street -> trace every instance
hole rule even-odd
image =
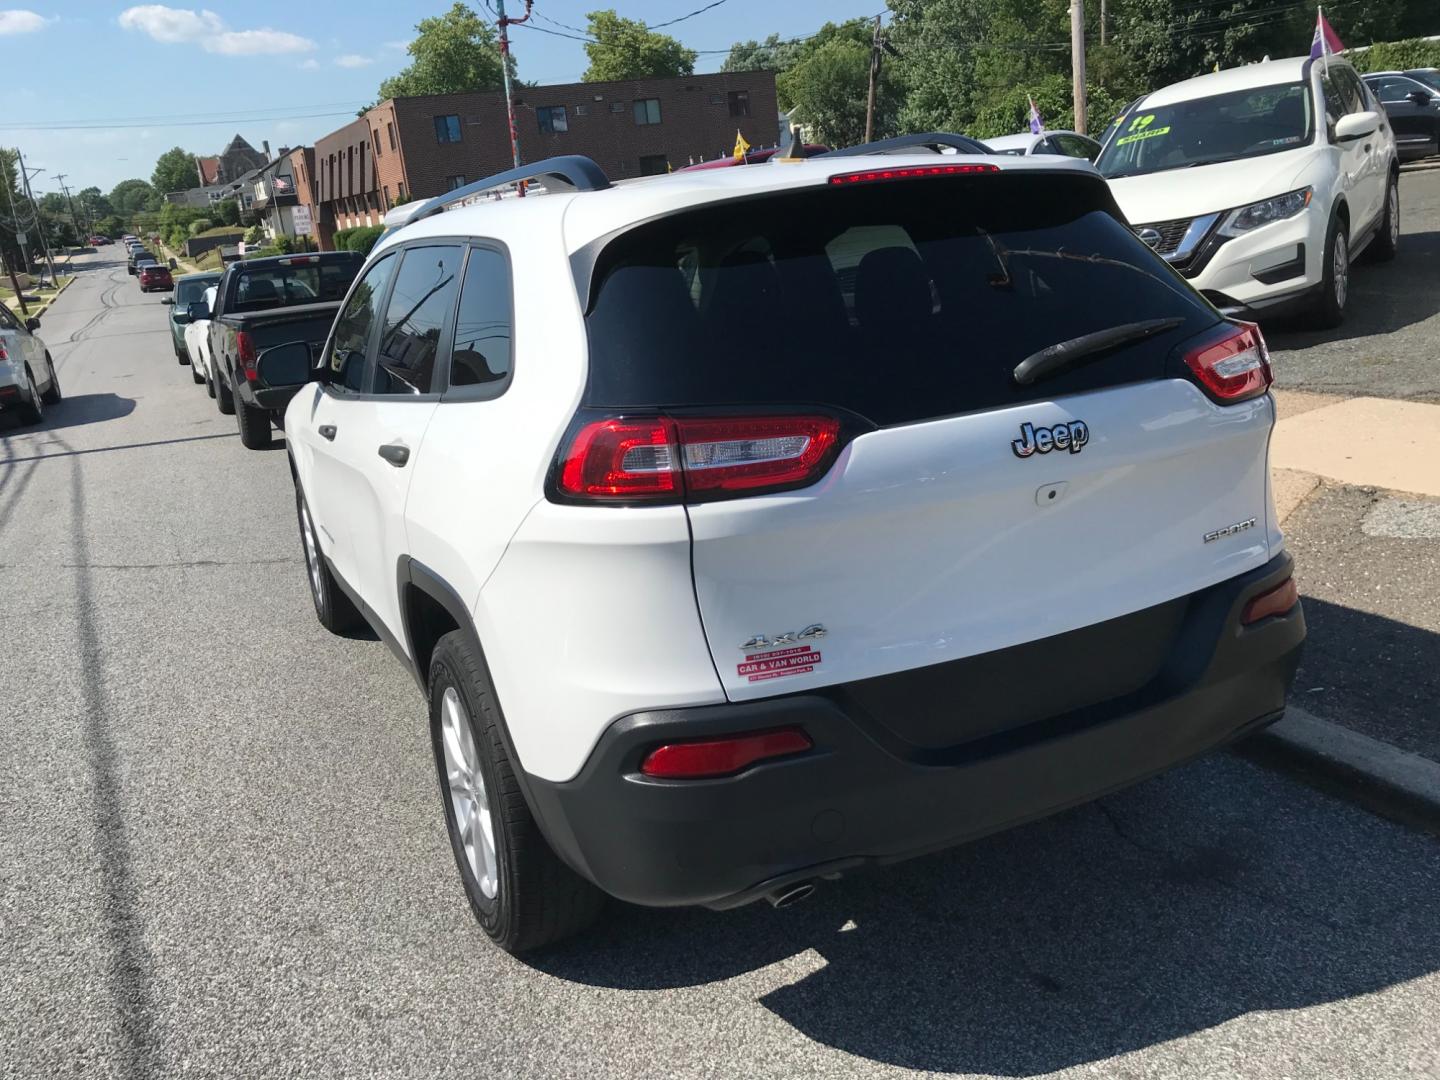
[[[1440,844],[1235,754],[1217,753],[1099,802],[956,850],[822,887],[810,902],[779,912],[761,904],[726,913],[612,907],[599,929],[524,963],[491,946],[466,907],[444,831],[421,695],[379,640],[333,638],[317,624],[306,585],[283,439],[269,452],[250,452],[172,354],[159,295],[141,295],[116,254],[77,257],[77,279],[45,315],[42,329],[67,396],[36,429],[0,419],[0,626],[8,643],[0,759],[0,941],[0,1076],[393,1076],[880,1076],[1365,1077],[1440,1076]],[[1303,364],[1323,390],[1339,388],[1334,359],[1276,344],[1279,386]],[[1432,261],[1440,221],[1430,179],[1428,219],[1405,229]],[[1434,339],[1434,296],[1405,325]],[[1357,306],[1347,353],[1368,325]]]

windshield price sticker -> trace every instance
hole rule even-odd
[[[1126,144],[1141,140],[1166,135],[1172,129],[1168,126],[1157,128],[1151,128],[1155,118],[1154,114],[1148,114],[1143,116],[1135,117],[1130,124],[1125,135],[1116,140],[1117,146]]]
[[[748,654],[745,662],[737,664],[737,674],[746,677],[750,683],[788,676],[811,673],[822,661],[821,654],[808,645],[769,653]]]

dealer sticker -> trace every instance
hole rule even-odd
[[[747,654],[745,661],[737,665],[737,674],[746,677],[750,683],[812,672],[822,663],[822,655],[807,645],[772,652]]]

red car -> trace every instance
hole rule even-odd
[[[141,265],[138,269],[139,286],[142,292],[148,292],[155,289],[172,290],[174,286],[171,271],[166,267],[157,263]]]

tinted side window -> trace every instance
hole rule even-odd
[[[508,380],[511,368],[512,336],[512,286],[508,260],[498,251],[477,248],[471,250],[464,277],[457,316],[449,382],[452,387],[487,386],[498,392]]]
[[[1342,67],[1336,72],[1346,105],[1346,113],[1352,113],[1361,112],[1367,110],[1369,106],[1359,78],[1354,72]]]
[[[357,391],[361,388],[365,361],[374,328],[379,322],[380,307],[398,259],[393,255],[386,255],[372,266],[354,289],[349,300],[334,326],[327,360],[332,374],[331,388],[342,391]]]
[[[382,394],[407,394],[430,393],[432,386],[432,376],[443,330],[450,319],[459,285],[459,271],[464,249],[458,246],[413,247],[404,253],[381,332],[372,392]]]
[[[1346,109],[1342,93],[1335,75],[1322,75],[1321,80],[1327,118],[1331,126],[1346,114]]]

